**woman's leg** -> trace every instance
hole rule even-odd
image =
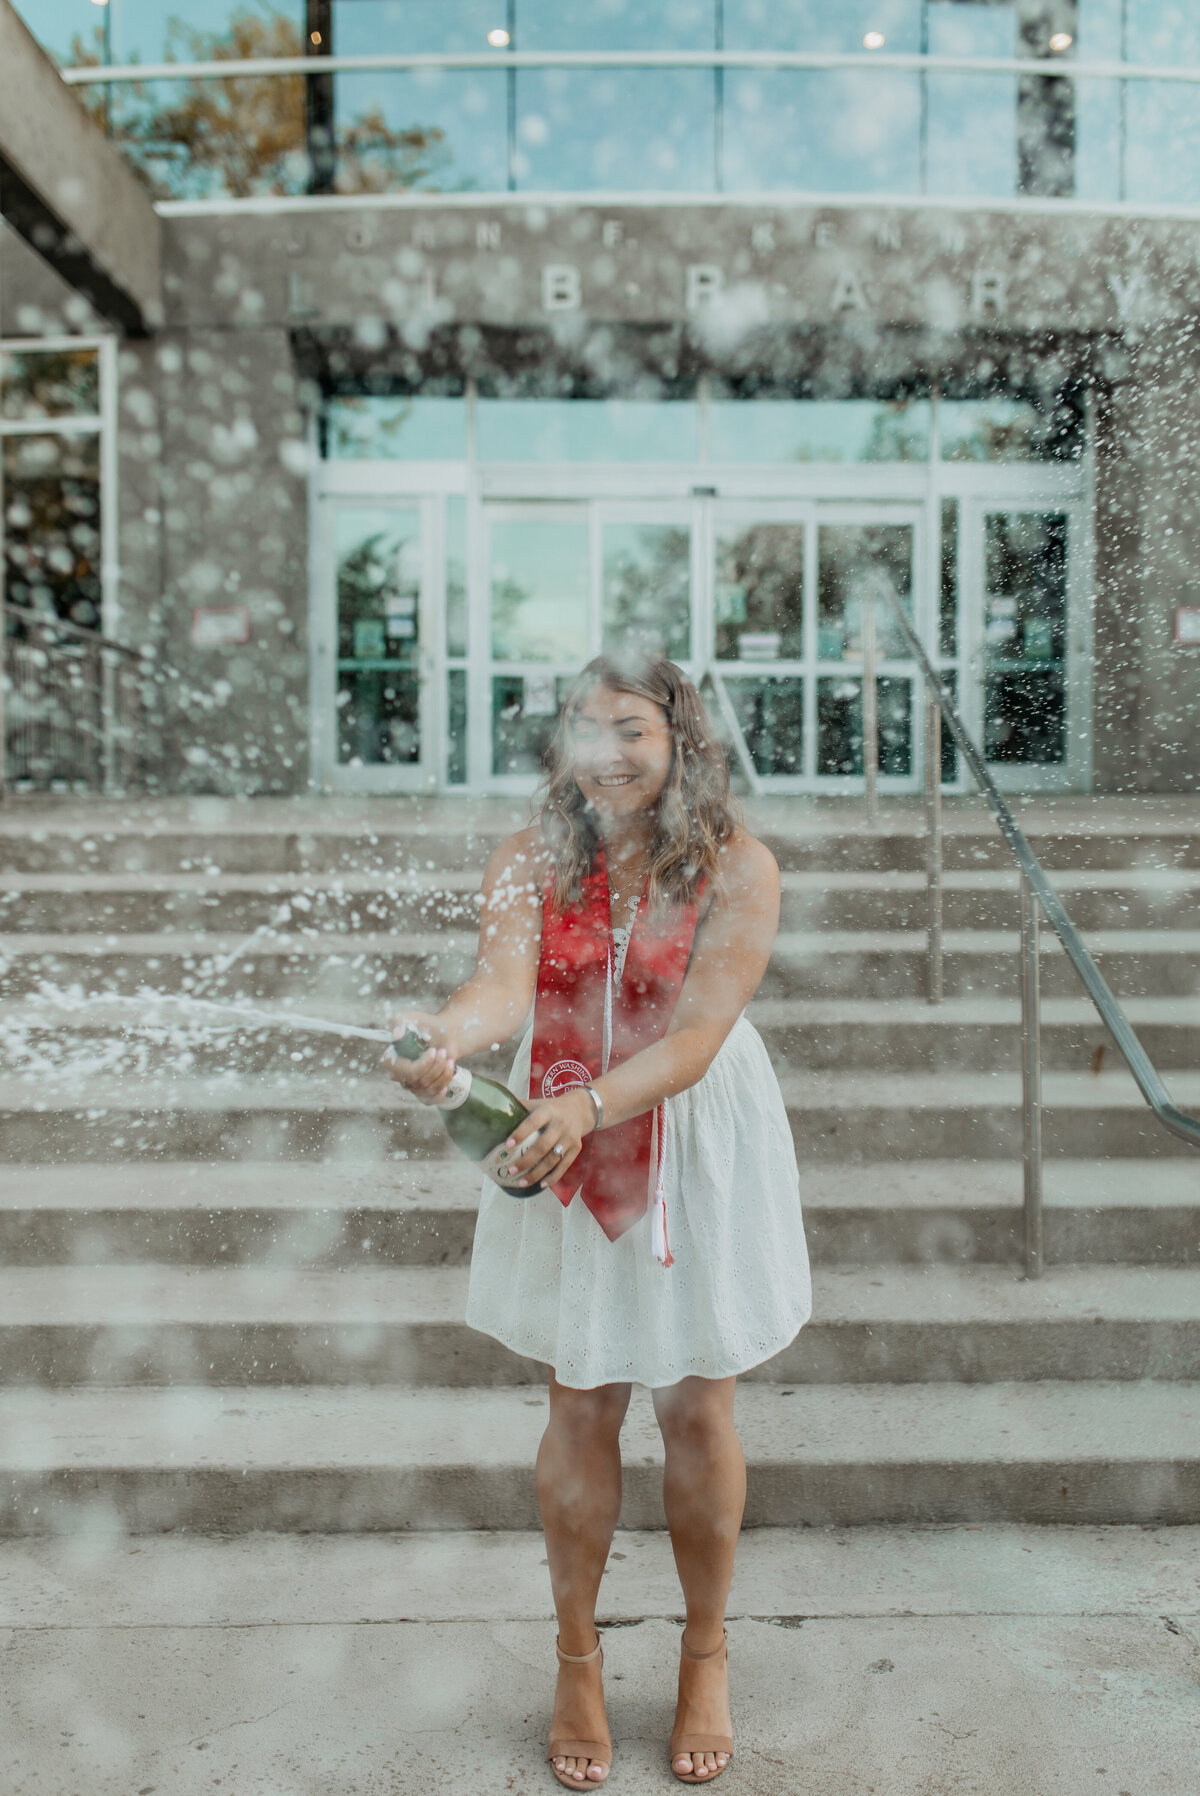
[[[576,1655],[590,1652],[596,1644],[595,1610],[599,1587],[620,1511],[621,1495],[620,1428],[632,1394],[630,1384],[613,1384],[582,1390],[561,1386],[550,1369],[550,1418],[537,1455],[537,1490],[562,1651]],[[599,1659],[589,1665],[560,1665],[551,1734],[564,1739],[593,1740],[608,1737]],[[609,1768],[596,1761],[569,1757],[555,1763],[582,1784],[602,1781]]]
[[[685,1641],[701,1654],[721,1645],[735,1551],[744,1509],[746,1484],[744,1455],[733,1424],[734,1377],[716,1380],[692,1376],[651,1393],[665,1448],[664,1505],[686,1607]],[[724,1654],[697,1662],[681,1655],[676,1725],[679,1731],[732,1734]],[[713,1772],[727,1761],[724,1752],[679,1756],[674,1765],[679,1771]]]

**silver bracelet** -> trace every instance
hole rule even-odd
[[[604,1110],[603,1101],[593,1086],[589,1084],[582,1087],[585,1094],[589,1096],[594,1105],[596,1113],[596,1130],[602,1129],[604,1122]]]

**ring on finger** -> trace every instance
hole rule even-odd
[[[560,1143],[554,1146],[553,1152],[559,1158],[564,1155],[566,1150],[564,1144]]]

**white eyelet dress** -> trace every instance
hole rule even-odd
[[[518,1199],[484,1180],[474,1240],[466,1313],[466,1323],[519,1353],[553,1366],[558,1382],[578,1389],[625,1381],[661,1388],[692,1374],[716,1379],[742,1372],[772,1357],[792,1340],[811,1314],[811,1285],[795,1155],[782,1095],[763,1041],[743,1013],[699,1082],[664,1103],[666,1233],[674,1264],[664,1267],[652,1251],[650,1209],[615,1241],[609,1241],[578,1192],[566,1208],[549,1189]],[[520,1042],[508,1083],[519,1096],[528,1093],[533,1025]],[[615,979],[620,984],[630,931],[614,927]]]

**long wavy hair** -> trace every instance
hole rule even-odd
[[[597,687],[636,695],[657,704],[666,714],[673,745],[667,778],[657,803],[647,897],[652,907],[694,900],[703,876],[719,891],[720,850],[741,823],[741,808],[731,793],[727,760],[697,690],[673,662],[660,657],[642,657],[627,663],[602,654],[583,668],[566,697],[553,738],[544,754],[545,780],[537,820],[556,861],[555,903],[560,910],[579,900],[582,879],[591,866],[601,839],[594,814],[574,778],[571,732],[580,707]]]

